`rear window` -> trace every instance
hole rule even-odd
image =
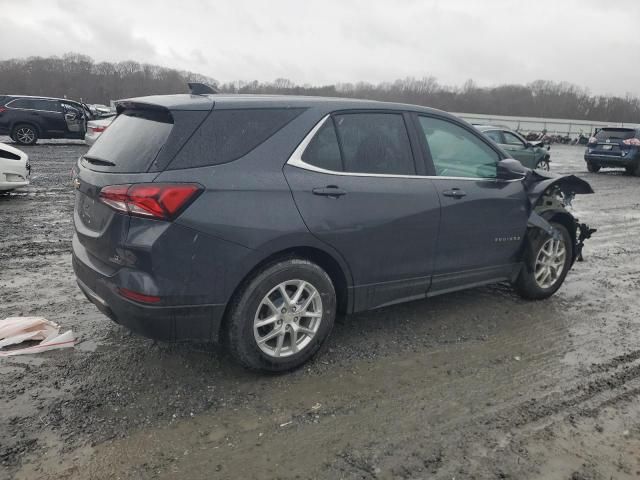
[[[301,113],[305,109],[281,108],[279,109],[245,109],[213,110],[209,116],[192,137],[169,167],[171,169],[189,168],[227,163],[244,156],[268,139]]]
[[[632,138],[635,136],[636,132],[634,129],[616,128],[604,128],[599,131],[595,136],[598,141],[604,141],[608,139],[613,140],[624,140]]]
[[[117,117],[98,139],[84,157],[89,167],[94,166],[109,167],[109,171],[116,172],[146,172],[162,148],[170,134],[173,126],[169,115],[156,115],[149,113],[125,112]]]

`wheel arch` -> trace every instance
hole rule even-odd
[[[248,271],[237,284],[229,297],[216,337],[222,339],[229,315],[229,311],[233,301],[255,274],[268,266],[288,258],[301,258],[314,262],[324,270],[330,277],[336,292],[336,307],[338,313],[349,313],[353,307],[353,301],[351,276],[347,266],[333,255],[325,250],[316,246],[302,245],[284,248],[267,254]]]

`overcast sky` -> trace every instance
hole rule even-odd
[[[537,79],[568,81],[590,89],[593,93],[640,94],[640,0],[398,0],[263,0],[171,1],[1,0],[0,58],[59,55],[72,51],[90,55],[97,61],[135,60],[202,73],[220,81],[286,78],[298,83],[321,84],[362,81],[377,82],[406,77],[435,76],[442,84],[461,84],[469,78],[484,86],[506,83],[527,83]]]

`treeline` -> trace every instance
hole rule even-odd
[[[409,78],[376,84],[364,82],[322,86],[298,85],[286,79],[278,79],[272,82],[241,81],[219,84],[218,89],[223,92],[336,96],[418,104],[453,112],[609,121],[640,123],[640,98],[629,95],[624,97],[593,95],[583,88],[568,83],[539,80],[526,85],[504,85],[493,87],[480,87],[470,80],[460,87],[441,85],[433,76],[419,79]],[[67,54],[61,57],[15,59],[0,61],[0,94],[6,93],[66,97],[93,103],[107,103],[116,99],[136,96],[186,92],[188,80],[213,84],[217,83],[214,79],[199,74],[130,61],[114,63],[96,62],[86,55]]]
[[[207,83],[216,83],[213,79],[193,73],[131,61],[113,63],[103,62],[96,63],[90,56],[69,53],[61,57],[33,57],[0,61],[0,94],[17,94],[41,96],[64,97],[91,103],[109,104],[109,101],[123,98],[156,94],[183,93],[188,91],[187,81],[199,81]]]

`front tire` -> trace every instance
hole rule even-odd
[[[587,162],[587,170],[591,173],[597,173],[600,171],[601,167],[600,165],[592,163],[593,162]]]
[[[514,285],[516,292],[525,299],[535,300],[546,299],[555,293],[563,283],[572,263],[573,251],[571,236],[563,225],[551,222],[552,227],[560,234],[558,239],[539,229],[532,230],[528,235],[524,258],[524,264]]]
[[[271,372],[282,372],[294,369],[304,364],[317,352],[328,337],[333,327],[336,310],[336,296],[333,284],[327,273],[316,264],[304,259],[292,258],[269,265],[254,275],[234,297],[226,321],[226,342],[231,356],[248,369]]]
[[[535,168],[538,169],[545,171],[550,171],[550,161],[547,159],[542,159],[538,161]]]
[[[38,133],[35,127],[31,125],[25,124],[20,124],[13,128],[11,135],[11,138],[15,140],[18,144],[23,145],[33,145],[37,142],[38,138]]]

